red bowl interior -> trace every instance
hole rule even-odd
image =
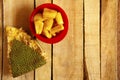
[[[47,43],[51,44],[56,43],[60,41],[64,38],[67,33],[68,29],[68,19],[66,14],[63,9],[58,6],[54,4],[48,3],[44,4],[43,4],[34,9],[34,10],[31,15],[30,18],[30,29],[34,36],[40,40]],[[53,37],[50,39],[46,38],[45,36],[36,34],[35,30],[34,23],[33,19],[35,15],[36,14],[43,11],[44,8],[47,8],[56,10],[60,12],[61,12],[63,18],[64,24],[63,23],[64,27],[64,30],[59,33],[54,37]]]

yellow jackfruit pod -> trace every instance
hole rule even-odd
[[[52,19],[48,19],[44,21],[44,28],[48,30],[50,30],[52,28],[54,20]]]
[[[55,33],[53,34],[52,35],[52,36],[56,36],[56,33]]]
[[[52,9],[44,8],[43,13],[43,18],[55,18],[57,13],[57,11]]]
[[[39,13],[34,16],[34,21],[38,20],[43,21],[44,19],[41,13]]]
[[[50,30],[50,33],[54,36],[56,36],[56,33],[58,33],[63,30],[64,30],[64,26],[62,25],[58,25],[54,27]]]
[[[44,34],[47,38],[51,39],[49,38],[52,38],[52,34],[46,29],[44,27],[43,32],[43,36]]]
[[[64,24],[62,16],[60,12],[58,12],[55,19],[58,25],[59,24]]]
[[[35,26],[36,35],[37,34],[41,34],[42,32],[44,23],[42,21],[38,20],[34,22]]]

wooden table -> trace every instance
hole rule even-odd
[[[118,10],[120,1],[118,0],[0,0],[0,80],[120,80],[120,66],[119,68],[120,62],[120,51],[120,47],[119,43],[120,39],[120,24],[120,16],[116,14],[120,14],[120,11]],[[12,78],[12,77],[9,72],[8,65],[8,61],[6,51],[6,46],[4,28],[8,25],[14,26],[21,27],[30,34],[29,25],[29,17],[31,13],[34,8],[35,7],[44,3],[51,3],[59,5],[60,7],[64,9],[68,16],[69,20],[69,28],[67,36],[61,42],[52,45],[44,43],[40,41],[39,41],[42,47],[44,48],[48,55],[47,64],[37,69],[26,74],[16,78]],[[117,24],[118,21],[118,26]]]

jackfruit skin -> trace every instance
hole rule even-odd
[[[43,56],[42,56],[37,52],[33,49],[24,43],[18,40],[14,39],[12,42],[12,44],[11,51],[9,55],[10,57],[9,56],[9,61],[11,66],[12,72],[13,77],[16,77],[26,73],[35,69],[47,63],[46,62],[46,61]]]

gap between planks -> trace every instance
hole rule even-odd
[[[1,20],[0,24],[1,23],[0,27],[2,31],[0,33],[0,38],[2,38],[1,41],[0,45],[1,47],[0,46],[1,50],[0,48],[1,52],[0,54],[1,58],[0,57],[1,60],[1,64],[0,62],[1,66],[1,74],[0,72],[1,76],[1,80],[2,80],[3,72],[3,44],[4,38],[3,40],[4,33],[4,29],[3,26],[4,26],[3,22],[4,24],[3,20],[4,22],[3,15],[3,11],[4,13],[3,6],[3,0],[0,1],[1,7],[0,5],[1,14],[0,12],[1,16],[0,14]]]

